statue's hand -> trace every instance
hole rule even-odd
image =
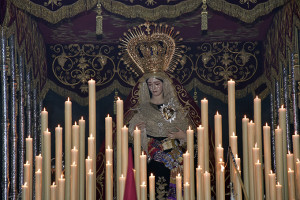
[[[176,127],[177,131],[169,131],[170,135],[169,133],[168,136],[170,139],[175,139],[182,140],[186,141],[186,133],[182,130],[180,128]]]

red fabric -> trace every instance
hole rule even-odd
[[[129,146],[128,153],[128,168],[126,182],[124,196],[123,200],[137,200],[137,198],[135,182],[133,170],[133,161],[132,154],[132,150]]]

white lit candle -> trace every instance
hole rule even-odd
[[[201,126],[197,127],[197,134],[198,150],[198,165],[203,166],[203,170],[205,165],[204,148],[204,127],[200,125]]]
[[[176,196],[177,200],[182,200],[182,178],[180,174],[179,173],[176,177]]]
[[[190,200],[190,195],[191,197],[190,190],[190,184],[187,182],[183,184],[184,186],[184,200]]]
[[[42,198],[42,174],[40,169],[38,169],[35,173],[35,199],[37,200],[41,200]]]
[[[243,153],[243,179],[246,192],[249,197],[249,171],[248,166],[249,168],[248,159],[248,136],[247,127],[249,122],[249,118],[246,117],[246,114],[242,120],[242,135]]]
[[[270,137],[271,139],[270,132],[270,125],[269,127],[267,123],[265,124],[267,125],[263,126],[263,130],[264,148],[264,155],[265,179],[266,197],[266,199],[270,199],[270,194],[269,177],[268,175],[271,170],[271,144]],[[275,185],[274,186],[275,188]]]
[[[59,124],[55,129],[55,182],[58,183],[58,180],[61,175],[62,171],[62,126],[61,128]]]
[[[93,173],[90,169],[86,176],[86,200],[95,200],[94,193],[94,189],[93,184],[94,186],[94,179],[93,181],[94,177]]]
[[[276,200],[276,179],[275,175],[272,171],[271,169],[269,175],[268,173],[269,181],[269,196],[270,198],[268,199],[272,200]]]
[[[140,154],[140,182],[145,184],[146,186],[147,184],[147,158],[145,154],[144,153],[143,151],[141,156]]]
[[[137,198],[140,199],[140,164],[139,160],[141,153],[141,130],[140,130],[136,127],[133,134],[134,136],[134,167],[136,171],[135,178],[136,188]]]
[[[200,200],[204,198],[203,194],[203,190],[202,175],[202,171],[201,166],[198,166],[196,169],[196,179],[197,195],[197,200]]]
[[[50,199],[50,194],[51,176],[51,134],[52,133],[48,132],[48,128],[45,132],[44,130],[44,146],[45,144],[44,153],[45,157],[43,159],[44,163],[43,167],[44,173],[44,177],[43,175],[42,179],[45,179],[45,186],[43,192],[44,196],[45,195],[43,199],[48,200]]]
[[[204,174],[203,173],[203,178],[204,194],[204,199],[207,200],[211,200],[211,189],[210,176],[210,172],[209,174],[206,170]]]
[[[276,186],[276,200],[282,200],[283,198],[282,184],[281,186],[279,182],[278,182]]]
[[[194,167],[194,159],[189,159],[189,166],[190,176],[189,180],[190,188],[190,196],[191,200],[194,200],[195,188],[195,184]],[[187,149],[190,155],[190,158],[194,158],[194,129],[193,131],[189,125],[189,127],[187,131],[186,130],[187,136]]]
[[[203,166],[204,168],[204,170],[209,170],[209,138],[208,134],[209,130],[208,121],[208,100],[205,98],[201,100],[201,123],[204,128],[204,162],[205,162]]]
[[[26,181],[23,186],[22,184],[22,200],[29,200],[29,189]]]
[[[188,151],[184,154],[183,155],[183,171],[184,169],[183,177],[184,183],[190,182],[190,160],[189,162],[190,158],[190,155]]]
[[[61,173],[60,179],[59,177],[58,182],[58,200],[64,200],[65,196],[65,179]]]
[[[79,141],[79,161],[78,165],[79,169],[79,199],[85,199],[85,176],[86,178],[85,169],[85,142],[86,138],[85,133],[85,121],[82,116],[81,119],[79,121],[79,136],[80,140]]]
[[[107,149],[108,146],[112,147],[112,116],[111,118],[108,114],[107,117],[105,119],[105,148]]]
[[[57,194],[56,196],[56,191],[57,185],[56,187],[55,182],[53,182],[53,183],[50,187],[50,192],[51,190],[50,194],[51,192],[51,200],[56,200]]]
[[[121,147],[122,151],[121,155],[122,155],[121,161],[122,165],[121,169],[122,169],[121,171],[125,178],[126,177],[127,177],[128,160],[128,129],[125,125],[121,130],[122,137],[121,138]]]
[[[147,187],[145,183],[146,182],[142,182],[142,184],[140,186],[140,193],[141,191],[140,199],[143,200],[147,200]]]
[[[255,125],[251,120],[248,124],[247,130],[248,136],[248,159],[249,163],[248,167],[249,171],[249,199],[253,199],[255,198],[254,195],[255,191],[254,190],[254,164],[252,152],[253,152],[252,149],[254,146],[255,129]]]
[[[221,115],[217,112],[214,117],[214,121],[215,125],[214,124],[215,132],[215,146],[219,146],[220,144],[222,147],[222,115]]]
[[[123,199],[124,197],[125,185],[126,177],[122,176],[124,175],[122,173],[120,177],[119,177],[120,191],[120,199]]]
[[[282,142],[283,138],[282,129],[281,130],[278,126],[276,130],[275,128],[275,148],[276,166],[276,174],[277,180],[279,183],[283,183],[284,182],[284,178],[283,171],[284,170],[283,165],[283,157],[287,157],[285,156],[283,156],[283,147]]]
[[[256,98],[254,100],[254,114],[255,132],[255,142],[256,142],[259,149],[259,158],[262,162],[262,135],[261,126],[262,128],[261,121],[261,99],[256,96]]]
[[[74,161],[71,166],[71,198],[69,199],[73,200],[77,200],[78,198],[79,193],[78,188],[78,168],[76,163]]]
[[[123,126],[123,119],[124,111],[123,104],[123,100],[119,100],[121,99],[119,97],[117,101],[116,100],[117,110],[116,119],[117,137],[117,173],[117,177],[120,177],[122,172],[121,165],[121,145],[121,130]],[[117,183],[117,199],[120,199],[120,188],[118,180]]]
[[[65,177],[66,181],[65,188],[65,199],[68,200],[70,199],[70,195],[71,191],[70,190],[70,186],[71,182],[70,181],[70,175],[71,157],[71,144],[72,138],[71,140],[72,121],[72,103],[68,98],[65,102],[65,144]]]
[[[33,146],[32,139],[29,134],[29,136],[26,139],[26,159],[29,163],[30,164],[29,175],[29,179],[27,183],[28,183],[29,194],[29,198],[32,199],[32,184],[33,184],[32,180],[33,174],[32,176],[33,172]]]
[[[151,172],[151,175],[149,177],[149,200],[155,200],[155,177]]]
[[[289,200],[293,200],[296,199],[295,193],[295,189],[294,170],[293,170],[290,168],[289,167],[288,174],[288,188]]]
[[[235,105],[235,81],[233,81],[232,79],[228,81],[228,111],[229,129],[229,136],[231,136],[233,132],[236,132],[236,122]]]
[[[112,200],[113,198],[113,172],[112,165],[110,161],[107,161],[106,166],[106,172],[105,170],[106,176],[105,182],[106,184],[105,186],[106,190],[105,194],[106,196],[106,200]]]

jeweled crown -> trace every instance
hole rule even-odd
[[[121,50],[119,54],[123,57],[121,58],[130,70],[139,76],[145,73],[160,72],[165,71],[169,72],[173,72],[181,56],[183,45],[179,46],[179,42],[183,40],[179,36],[179,32],[175,32],[173,27],[166,25],[159,24],[147,22],[138,26],[128,30],[128,32],[124,34],[123,38],[120,38],[120,43],[119,47]]]

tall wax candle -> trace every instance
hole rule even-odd
[[[208,121],[208,100],[205,98],[201,100],[201,123],[204,128],[204,162],[205,162],[203,167],[207,172],[209,169],[209,138],[208,134],[209,130]]]
[[[65,200],[70,200],[70,179],[70,175],[71,155],[71,138],[72,120],[72,102],[71,102],[68,97],[67,101],[65,101],[65,148],[65,177],[66,181],[65,188]]]
[[[189,164],[190,178],[189,182],[190,186],[190,199],[193,200],[195,199],[195,184],[194,167],[194,159],[190,159],[189,162],[190,162]],[[189,129],[186,131],[187,135],[187,149],[190,155],[190,158],[194,158],[194,129],[193,131],[189,125]]]
[[[289,150],[287,156],[286,154],[287,160],[287,168],[293,170],[295,169],[294,164],[294,156]]]
[[[113,200],[113,170],[112,165],[110,161],[107,161],[106,164],[106,169],[105,173],[106,175],[105,184],[106,182],[105,186],[106,190],[105,195],[105,199],[108,200]]]
[[[182,200],[182,178],[180,174],[179,173],[176,177],[176,199],[178,200]]]
[[[225,200],[225,168],[222,164],[221,166],[219,176],[219,191],[218,191],[219,193],[218,198],[219,196],[218,200]]]
[[[79,149],[79,126],[75,120],[74,125],[72,125],[72,147],[76,147],[76,149]]]
[[[93,135],[94,134],[90,134],[90,136],[88,138],[88,156],[93,160],[92,165],[92,172],[96,172],[96,164],[95,166],[96,160],[94,159],[96,156],[95,143],[95,139]],[[93,185],[93,189],[94,193],[93,196],[94,198],[96,196],[95,192],[96,186],[96,173],[93,173],[93,181],[94,181]]]
[[[184,200],[190,200],[190,195],[191,197],[190,190],[190,184],[187,182],[183,184],[184,186]]]
[[[93,166],[93,161],[88,155],[87,158],[85,161],[85,166],[86,170],[85,174],[89,174],[87,173],[91,170],[92,172]]]
[[[117,101],[116,100],[117,110],[116,119],[117,137],[117,173],[117,177],[120,177],[121,175],[121,155],[121,130],[123,126],[123,119],[124,111],[123,104],[123,100],[119,100],[121,99],[119,97]],[[120,191],[119,181],[117,181],[117,199],[121,199],[120,198],[119,190]]]
[[[58,179],[60,178],[62,171],[62,126],[61,128],[59,124],[55,129],[55,183],[58,183]]]
[[[37,156],[35,156],[35,168],[36,170],[40,169],[42,172],[42,155],[40,154]]]
[[[64,200],[65,194],[65,178],[63,176],[62,174],[58,180],[58,200]]]
[[[155,177],[151,172],[151,175],[149,177],[149,200],[155,200]]]
[[[262,177],[261,171],[262,172],[261,168],[261,164],[258,159],[258,161],[255,164],[255,178],[256,176],[255,180],[258,180],[255,183],[255,195],[256,195],[255,199],[258,200],[262,200],[263,198]]]
[[[246,117],[246,114],[242,120],[242,135],[243,153],[243,180],[246,192],[246,193],[249,197],[249,176],[248,153],[248,138],[247,127],[249,122],[249,118]]]
[[[254,100],[254,114],[255,132],[255,142],[256,142],[259,149],[259,158],[262,162],[262,133],[261,129],[262,125],[261,120],[261,99],[256,96],[256,98]]]
[[[204,198],[203,193],[202,172],[201,166],[198,166],[196,169],[196,188],[197,200],[202,200]]]
[[[89,133],[90,137],[92,134],[94,137],[94,148],[96,152],[96,140],[97,136],[96,129],[96,85],[95,80],[92,79],[88,81],[89,95]],[[93,162],[93,172],[96,172],[96,163],[97,162]],[[94,173],[94,185],[96,185],[96,173]],[[96,153],[94,153],[92,159],[95,161],[96,161]],[[96,189],[94,192],[94,196],[96,196]]]
[[[57,194],[56,196],[56,192],[57,188],[56,190],[57,186],[56,187],[55,182],[53,182],[53,183],[50,187],[51,200],[56,200]]]
[[[124,197],[125,185],[126,177],[122,176],[124,175],[122,173],[120,177],[119,177],[120,191],[120,199],[123,199]]]
[[[300,162],[298,158],[295,166],[296,170],[296,176],[295,174],[296,178],[295,180],[296,182],[296,191],[297,199],[300,199]]]
[[[90,169],[86,176],[86,200],[95,200],[94,193],[94,189],[93,184],[94,186],[94,179],[93,181],[94,176],[92,171]]]
[[[276,130],[275,128],[275,148],[276,166],[276,174],[277,180],[279,183],[283,183],[284,182],[284,178],[283,171],[284,170],[283,165],[283,157],[286,157],[284,156],[283,155],[283,146],[282,139],[283,141],[282,128],[281,130],[278,126]],[[278,195],[277,198],[279,198]],[[283,196],[281,197],[282,199],[283,197]],[[282,194],[284,195],[284,193]]]
[[[206,171],[203,175],[203,183],[204,189],[203,187],[204,191],[204,199],[207,200],[211,200],[211,189],[210,185],[211,187],[210,180],[210,173],[209,173]]]
[[[299,160],[300,158],[300,144],[299,135],[295,130],[295,133],[296,134],[292,135],[293,146],[294,162],[295,164],[298,158]]]
[[[40,169],[38,169],[35,173],[35,199],[37,200],[41,200],[42,198],[42,174]]]
[[[79,195],[78,186],[78,168],[76,163],[74,161],[71,166],[71,200],[77,200]]]
[[[264,148],[264,156],[265,180],[266,195],[266,199],[270,199],[270,195],[269,176],[268,177],[270,170],[271,172],[271,140],[270,129],[270,125],[269,127],[267,123],[265,124],[267,125],[263,126],[263,130]]]
[[[248,124],[247,130],[248,136],[248,159],[249,163],[248,167],[249,171],[249,199],[252,200],[255,198],[254,195],[254,164],[252,152],[253,152],[252,149],[254,146],[255,129],[255,125],[251,120]]]
[[[142,182],[142,184],[140,186],[140,192],[141,192],[140,196],[141,200],[147,200],[147,187],[145,183],[146,182]]]
[[[86,178],[85,169],[85,139],[86,141],[85,132],[85,121],[82,116],[81,119],[79,121],[79,139],[80,137],[79,144],[79,164],[78,162],[79,170],[79,198],[80,200],[84,200],[85,198],[85,176]]]
[[[71,163],[74,163],[75,162],[77,166],[78,160],[78,149],[76,149],[75,145],[73,149],[71,149]]]
[[[271,169],[269,175],[268,173],[269,181],[269,199],[272,200],[276,200],[276,179],[275,175],[272,171]]]
[[[282,184],[281,186],[279,182],[277,182],[276,187],[276,200],[282,200],[283,198],[283,190],[282,192],[283,188],[282,190]]]
[[[282,128],[282,143],[283,149],[282,147],[283,157],[281,158],[283,162],[283,172],[282,170],[284,180],[282,181],[284,182],[280,182],[283,186],[284,199],[288,199],[288,188],[287,171],[287,160],[286,156],[287,152],[287,132],[286,125],[287,127],[286,114],[286,107],[285,109],[283,105],[279,109],[279,126],[281,130]]]
[[[144,153],[143,151],[141,156],[140,154],[140,160],[139,158],[140,162],[140,182],[145,184],[146,186],[147,184],[147,158],[145,154]]]
[[[32,139],[29,134],[29,136],[26,139],[26,160],[28,161],[30,165],[29,174],[29,179],[27,183],[28,183],[29,194],[29,198],[32,199],[32,187],[33,181],[32,183],[33,173],[33,146]]]
[[[112,147],[112,116],[111,118],[108,114],[107,117],[105,119],[105,148],[107,149],[108,146]]]
[[[220,144],[222,147],[222,115],[221,115],[217,112],[214,117],[214,121],[215,125],[214,123],[215,135],[215,146],[219,146]]]
[[[204,151],[204,127],[200,125],[201,126],[197,127],[197,134],[198,150],[198,165],[202,166],[203,170],[205,168],[205,164]]]
[[[44,164],[43,168],[44,172],[44,175],[42,179],[45,179],[45,186],[43,191],[44,195],[45,195],[43,199],[48,200],[50,200],[50,194],[51,176],[51,134],[52,133],[48,132],[48,128],[45,132],[44,130],[44,146],[45,144],[44,151],[44,159],[43,157]]]
[[[23,186],[22,184],[22,200],[29,200],[29,188],[27,182],[25,182]]]
[[[137,199],[139,200],[140,198],[140,165],[139,158],[141,154],[141,131],[136,127],[133,134],[134,136],[134,167],[136,171],[135,179],[136,187]]]
[[[41,141],[42,145],[41,143],[42,149],[42,157],[44,157],[44,152],[43,154],[44,150],[43,137],[44,130],[45,132],[48,127],[48,113],[45,108],[41,111]]]
[[[288,188],[289,200],[293,200],[296,199],[295,190],[295,186],[294,173],[294,169],[293,171],[290,167],[288,170]]]
[[[236,134],[235,133],[234,131],[230,137],[230,144],[233,155],[239,154],[238,153],[237,138]]]
[[[236,132],[236,122],[235,105],[235,81],[233,81],[232,79],[228,81],[228,111],[229,129],[229,136],[231,136],[233,132]]]
[[[121,169],[122,169],[121,171],[125,178],[127,177],[128,160],[128,129],[125,125],[121,130],[122,137],[121,138],[121,147],[122,151],[121,155],[122,155],[121,161],[122,165]]]
[[[190,160],[189,162],[190,158],[190,155],[188,151],[184,154],[183,155],[183,172],[184,170],[183,179],[184,181],[182,182],[186,183],[188,182],[189,184],[190,180]]]
[[[113,162],[113,148],[112,150],[110,146],[109,145],[105,151],[106,164],[108,161],[112,164]]]

